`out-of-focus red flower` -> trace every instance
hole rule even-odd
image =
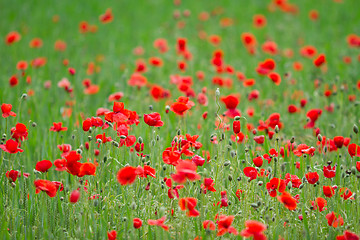
[[[35,179],[34,184],[36,188],[36,194],[41,193],[39,192],[43,191],[50,197],[55,197],[56,195],[57,189],[56,184],[48,180],[36,180]]]
[[[161,120],[161,115],[159,113],[155,112],[154,113],[146,114],[144,114],[144,121],[147,125],[156,127],[160,127],[163,126],[164,122],[162,121]]]
[[[135,181],[137,176],[136,172],[136,168],[131,166],[127,166],[119,170],[117,174],[117,178],[118,182],[122,185],[126,185],[131,184]]]
[[[3,103],[1,106],[2,116],[3,118],[7,118],[7,117],[11,116],[15,117],[16,115],[17,114],[11,111],[12,110],[12,106],[11,104],[7,104]]]
[[[52,166],[53,165],[51,161],[47,160],[43,160],[38,162],[37,161],[35,169],[40,172],[47,172]]]
[[[263,232],[267,229],[266,225],[260,222],[253,220],[248,220],[245,222],[245,226],[246,228],[240,232],[240,235],[246,238],[253,237],[254,240],[265,240],[267,239],[265,234]]]

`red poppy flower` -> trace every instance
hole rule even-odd
[[[8,33],[5,39],[5,43],[8,45],[10,45],[14,43],[19,41],[21,39],[21,35],[18,32],[14,31],[9,33]]]
[[[354,194],[350,191],[351,190],[345,187],[343,187],[339,189],[339,191],[340,197],[341,197],[345,200],[350,199],[348,198],[353,199],[352,195]]]
[[[305,57],[309,58],[313,58],[316,55],[317,51],[315,47],[313,46],[307,45],[309,46],[305,46],[300,49],[300,54]]]
[[[161,122],[161,117],[159,113],[155,112],[154,113],[146,114],[144,114],[144,122],[148,125],[150,126],[159,127],[163,126],[164,122],[162,120]]]
[[[133,226],[135,229],[139,229],[142,225],[143,222],[142,221],[140,218],[134,218],[133,221]]]
[[[251,181],[252,180],[256,179],[258,174],[258,170],[257,172],[256,168],[252,167],[245,167],[243,170],[243,171],[245,175],[246,176],[250,178],[249,180]]]
[[[281,193],[283,193],[285,191],[286,187],[285,181],[281,179],[273,177],[266,185],[266,188],[268,192],[271,197],[276,197],[277,195],[277,190]]]
[[[266,225],[260,222],[253,220],[247,220],[246,222],[245,220],[245,225],[246,229],[242,230],[240,234],[242,236],[246,238],[253,237],[254,240],[265,240],[267,239],[265,234],[263,232],[267,229]]]
[[[259,135],[261,136],[254,136],[254,141],[259,144],[263,144],[265,139],[264,135]]]
[[[181,96],[181,97],[178,98],[177,101],[170,106],[170,110],[177,114],[178,115],[183,116],[186,112],[188,110],[192,108],[190,107],[194,106],[194,104],[191,100],[190,102],[189,99],[190,98]]]
[[[65,127],[62,127],[62,122],[55,123],[54,121],[52,128],[51,126],[50,131],[58,132],[63,131],[65,131],[69,128]]]
[[[152,176],[150,177],[156,178],[155,173],[156,175],[156,173],[155,169],[150,167],[151,166],[145,165],[144,167],[138,166],[136,169],[136,173],[139,177],[143,177],[147,178],[147,176]]]
[[[322,110],[320,109],[311,109],[311,110],[307,112],[306,116],[309,118],[309,122],[303,127],[305,128],[313,128],[315,125],[315,123],[322,113]]]
[[[71,192],[69,199],[70,202],[74,204],[74,203],[78,202],[78,201],[80,197],[80,191],[76,190],[75,190]]]
[[[136,172],[136,168],[131,166],[127,166],[119,170],[117,174],[117,178],[118,182],[122,185],[126,185],[131,184],[135,181],[137,176]]]
[[[348,147],[348,152],[352,158],[355,156],[360,157],[360,146],[356,145],[358,144],[353,143],[351,144],[349,144]]]
[[[277,54],[278,50],[277,44],[275,42],[271,41],[265,41],[267,42],[263,43],[262,48],[263,52],[266,53],[273,55]]]
[[[54,162],[55,168],[56,166],[55,170],[58,171],[65,171],[67,169],[66,166],[66,160],[64,159],[56,159]]]
[[[113,21],[113,16],[112,11],[109,7],[109,9],[107,9],[105,13],[99,16],[99,20],[104,24],[109,23]]]
[[[113,230],[109,232],[107,232],[108,240],[116,240],[117,234],[118,233],[114,230]]]
[[[327,214],[326,216],[327,222],[328,220],[328,225],[333,227],[336,228],[339,226],[343,226],[344,222],[344,221],[340,214],[337,218],[335,214],[332,210],[332,212]]]
[[[167,187],[169,187],[168,193],[168,197],[171,199],[176,198],[174,197],[179,198],[179,195],[178,190],[184,188],[184,186],[182,185],[178,185],[173,187],[172,183],[172,179],[170,178],[165,178],[164,180]]]
[[[51,161],[47,160],[43,160],[38,162],[37,163],[35,169],[40,172],[47,172],[52,166],[53,165]]]
[[[317,172],[310,172],[305,175],[308,182],[308,183],[313,184],[314,184],[319,180],[319,176]]]
[[[281,81],[281,77],[278,73],[274,72],[272,72],[267,75],[270,80],[272,80],[275,84],[276,85],[280,85]]]
[[[16,182],[17,178],[21,176],[21,175],[18,171],[14,170],[11,170],[6,172],[6,176],[9,180],[11,182]]]
[[[204,181],[202,185],[201,183],[201,187],[205,195],[208,192],[206,191],[216,192],[216,189],[214,187],[215,184],[213,179],[209,178],[204,178]]]
[[[187,215],[187,216],[191,217],[195,217],[199,216],[199,213],[195,208],[197,204],[197,200],[196,198],[188,197],[187,198],[183,198],[179,199],[179,205],[181,210],[184,211],[188,210]]]
[[[286,208],[290,210],[295,210],[297,206],[296,199],[293,198],[289,193],[285,192],[284,191],[282,195],[277,197],[278,200],[282,203],[283,203]]]
[[[234,216],[232,216],[220,215],[219,219],[217,223],[218,225],[218,229],[217,236],[221,236],[225,234],[226,233],[230,233],[236,235],[238,235],[238,231],[233,227],[231,226],[234,219]]]
[[[334,140],[334,144],[335,144],[337,148],[342,148],[342,147],[344,143],[344,137],[342,136],[335,136],[333,140]]]
[[[356,164],[356,168],[359,173],[360,171],[360,161],[357,161]]]
[[[177,165],[176,168],[176,173],[171,175],[172,179],[176,182],[178,183],[182,183],[186,182],[187,178],[190,182],[191,181],[199,180],[201,177],[196,172],[197,167],[196,166],[193,162],[181,160]]]
[[[31,40],[29,44],[30,47],[33,48],[41,48],[43,44],[43,43],[42,39],[39,38],[35,38]]]
[[[43,191],[50,197],[54,197],[56,196],[57,188],[56,184],[48,180],[36,180],[35,179],[34,184],[36,188],[36,194],[41,193],[39,192]]]
[[[15,127],[11,128],[11,137],[15,139],[17,140],[15,141],[23,141],[27,139],[28,137],[28,130],[25,124],[19,123],[17,123]]]
[[[346,230],[345,230],[343,234],[344,235],[340,235],[336,237],[336,240],[359,240],[360,238],[360,236],[350,231]]]
[[[169,227],[163,223],[166,221],[166,216],[163,216],[162,218],[155,220],[153,220],[149,219],[148,222],[149,225],[154,225],[162,227],[164,230],[168,231],[169,229]]]
[[[138,86],[136,87],[140,88],[146,85],[147,81],[147,78],[139,73],[134,73],[134,75],[133,73],[128,81],[128,85],[131,86]]]
[[[216,226],[214,222],[210,220],[206,220],[201,224],[203,224],[203,228],[206,229],[208,229],[214,231],[216,228]]]
[[[268,74],[275,69],[276,65],[274,60],[272,59],[267,59],[263,62],[260,62],[257,67],[256,70],[259,73],[257,74],[266,75]]]
[[[325,206],[327,206],[327,202],[324,198],[320,197],[318,197],[317,199],[316,197],[315,203],[313,200],[312,203],[311,203],[314,209],[315,210],[319,209],[319,212],[322,212],[323,211]],[[326,211],[326,208],[325,209]]]
[[[197,165],[195,166],[203,166],[205,162],[205,159],[198,155],[196,155],[192,157],[191,161]]]
[[[17,114],[11,111],[12,107],[12,105],[11,104],[7,104],[3,103],[1,106],[2,116],[3,118],[7,118],[7,117],[11,116],[15,117],[16,115]]]
[[[262,28],[262,27],[266,26],[267,20],[266,22],[266,17],[264,15],[260,14],[257,14],[253,16],[253,25],[258,28]]]
[[[322,65],[326,62],[326,59],[324,54],[320,54],[314,61],[315,62],[313,62],[316,67],[320,67]]]
[[[8,140],[7,140],[5,144],[1,145],[0,144],[0,149],[2,149],[4,151],[9,153],[14,154],[18,152],[23,152],[23,150],[19,148],[18,149],[19,143],[11,139],[10,139]]]
[[[108,97],[108,101],[110,102],[115,101],[120,101],[124,94],[122,93],[124,92],[117,92],[112,94]]]
[[[333,187],[331,186],[323,186],[323,192],[326,197],[331,198],[335,193],[335,191]]]
[[[329,166],[324,166],[323,169],[324,176],[327,178],[331,178],[335,177],[336,173],[336,166],[338,165],[336,165],[332,167],[330,166],[332,165],[327,165]]]
[[[88,162],[81,164],[79,173],[77,175],[78,177],[82,177],[86,175],[91,175],[95,176],[96,174],[95,175],[96,169],[96,165],[92,163]]]
[[[285,176],[285,183],[287,186],[290,181],[291,181],[293,189],[294,188],[299,188],[299,186],[300,186],[302,182],[300,178],[296,175],[292,175],[289,173],[288,172]]]
[[[255,166],[257,167],[261,167],[263,164],[263,158],[260,156],[257,157],[252,159]]]

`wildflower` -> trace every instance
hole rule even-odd
[[[317,172],[310,172],[305,175],[307,180],[310,184],[314,184],[319,180],[319,176]]]
[[[12,105],[11,104],[7,104],[3,103],[1,106],[2,116],[3,118],[7,118],[7,117],[11,116],[15,117],[16,115],[17,114],[11,111],[12,107]]]
[[[344,221],[340,214],[337,218],[334,212],[332,210],[332,212],[327,214],[326,216],[327,222],[328,220],[328,225],[333,227],[336,228],[339,226],[342,226],[344,223]]]
[[[197,200],[196,198],[188,197],[187,198],[183,198],[179,199],[179,205],[182,211],[184,211],[188,210],[187,215],[187,216],[191,217],[195,217],[199,216],[199,213],[195,208],[197,204]]]
[[[163,126],[164,122],[162,120],[161,122],[161,117],[159,113],[155,112],[154,113],[146,114],[144,114],[144,122],[148,125],[150,126],[159,127]]]
[[[245,167],[243,170],[243,171],[245,175],[246,176],[250,178],[250,181],[256,179],[258,174],[258,171],[253,167]]]
[[[285,181],[281,179],[273,177],[266,185],[266,188],[268,192],[271,197],[276,197],[277,195],[277,190],[281,193],[283,193],[285,191],[286,187]]]
[[[204,181],[202,185],[201,183],[201,187],[205,195],[207,192],[208,191],[214,192],[217,190],[214,187],[215,184],[213,179],[209,178],[204,178]]]
[[[36,180],[35,179],[34,184],[36,188],[36,194],[41,193],[39,192],[43,191],[50,197],[55,197],[56,195],[57,189],[56,184],[48,180]]]
[[[122,185],[126,185],[131,184],[135,181],[137,176],[136,172],[136,168],[131,166],[127,166],[119,170],[117,174],[117,178],[118,182]]]
[[[80,196],[80,191],[76,190],[75,190],[71,192],[69,199],[70,202],[74,204],[75,203],[79,200]]]
[[[5,144],[1,145],[0,144],[0,149],[2,149],[2,150],[11,154],[14,154],[18,152],[23,152],[23,150],[19,148],[18,149],[19,143],[11,139],[10,139],[8,140],[7,140]]]
[[[218,229],[217,236],[221,236],[225,234],[226,233],[230,233],[236,235],[238,235],[238,231],[233,227],[231,226],[234,219],[234,216],[232,216],[220,215],[219,219],[217,223],[218,225]]]
[[[135,229],[139,229],[142,225],[143,222],[142,221],[140,218],[134,218],[133,221],[133,226]]]
[[[53,165],[51,161],[47,160],[43,160],[38,162],[37,161],[35,169],[40,172],[47,172],[52,166]]]
[[[191,181],[199,180],[201,177],[196,172],[197,167],[196,166],[193,162],[181,160],[177,165],[176,168],[176,173],[171,175],[172,178],[175,182],[182,183],[186,182],[186,178],[187,179]]]
[[[254,240],[265,240],[267,239],[265,234],[263,232],[267,229],[266,225],[260,222],[253,220],[247,220],[245,223],[245,225],[246,229],[242,230],[240,233],[240,235],[246,238],[253,237]]]
[[[169,227],[163,223],[166,221],[166,216],[163,216],[162,218],[155,220],[153,220],[149,219],[148,222],[149,225],[154,225],[162,227],[165,231],[168,231],[169,229]]]
[[[14,170],[11,170],[6,172],[6,176],[9,180],[11,182],[16,182],[17,178],[21,176],[21,175],[18,171]]]
[[[297,206],[296,199],[291,196],[290,194],[284,191],[282,195],[277,197],[278,200],[282,203],[283,203],[286,208],[290,210],[295,210]]]
[[[63,131],[67,131],[68,128],[66,127],[62,127],[62,122],[56,123],[54,121],[52,128],[51,126],[50,131],[58,132]]]
[[[109,232],[107,232],[108,240],[116,240],[117,234],[118,233],[114,230],[113,230]]]

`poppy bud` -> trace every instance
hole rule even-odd
[[[233,159],[236,155],[236,152],[235,151],[231,151],[230,154],[230,155]]]
[[[145,189],[147,192],[150,188],[150,183],[149,181],[145,188]]]
[[[355,124],[354,123],[353,130],[356,135],[359,131],[358,126]]]
[[[130,206],[131,209],[134,210],[135,210],[137,206],[135,202],[132,202]]]
[[[224,140],[225,138],[225,133],[222,133],[221,135],[221,139]]]
[[[140,137],[139,136],[138,141],[140,144],[144,142],[143,141],[142,137]]]
[[[351,173],[355,175],[356,173],[356,167],[353,166],[351,169]]]
[[[238,176],[237,181],[241,181],[241,177],[239,177]]]
[[[76,150],[77,154],[81,154],[80,155],[82,154],[82,150],[80,149],[78,149]]]
[[[220,96],[220,91],[218,87],[215,92],[215,96],[217,97]]]
[[[170,106],[167,105],[165,108],[165,112],[168,113],[170,109]]]
[[[226,167],[230,165],[232,163],[229,161],[225,161],[224,166]]]
[[[71,194],[69,200],[71,203],[75,203],[79,200],[80,196],[80,192],[78,190],[74,190]]]
[[[233,179],[232,175],[229,175],[228,178],[229,181],[232,181]]]
[[[153,106],[151,105],[149,105],[149,110],[152,111],[153,110]]]
[[[74,68],[69,68],[68,70],[71,75],[74,75],[76,71],[75,70]]]
[[[156,141],[159,141],[160,140],[160,136],[158,134],[156,137]]]
[[[25,93],[23,93],[21,97],[21,99],[26,99],[28,95]]]
[[[319,134],[317,136],[318,141],[321,142],[322,140],[322,136],[323,135]]]
[[[163,170],[166,171],[167,167],[166,165],[163,165]]]
[[[250,206],[254,208],[258,208],[258,205],[255,203],[251,203],[251,205]]]
[[[279,133],[280,130],[278,125],[276,125],[275,128],[275,132],[278,133]]]
[[[32,127],[36,127],[37,126],[36,122],[32,122]]]
[[[263,184],[262,180],[261,182],[260,180],[257,184],[259,185],[257,186],[262,186]]]
[[[125,217],[123,217],[122,221],[125,222],[127,221],[127,218]]]
[[[177,132],[177,135],[181,135],[181,130],[180,128]]]
[[[92,136],[88,136],[88,141],[92,141]]]
[[[291,180],[287,185],[288,189],[291,189],[292,185],[292,184]]]
[[[293,135],[290,140],[290,143],[294,143],[295,141],[295,137]]]
[[[126,139],[126,136],[125,135],[121,135],[120,138],[122,139]]]
[[[119,147],[119,143],[115,141],[112,142],[115,147]]]

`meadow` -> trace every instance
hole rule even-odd
[[[360,100],[360,19],[357,0],[222,0],[188,0],[90,1],[82,2],[36,0],[7,2],[0,0],[1,17],[0,30],[0,115],[0,238],[5,239],[272,239],[360,239],[360,217],[359,185],[360,181]]]

